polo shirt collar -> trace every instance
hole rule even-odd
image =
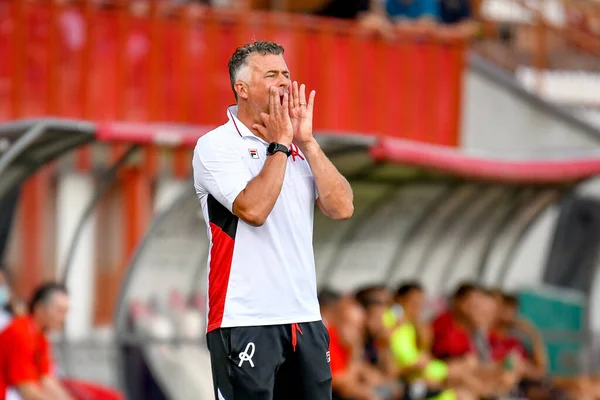
[[[227,111],[227,115],[229,120],[233,125],[237,132],[241,137],[251,137],[259,140],[266,143],[264,140],[257,136],[249,129],[237,118],[238,112],[238,105],[233,105],[228,107]]]

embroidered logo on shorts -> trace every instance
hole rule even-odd
[[[219,388],[217,393],[218,395],[218,400],[226,400],[222,394],[220,390]]]
[[[242,367],[243,363],[247,361],[250,365],[253,369],[254,368],[254,364],[252,360],[255,350],[255,345],[253,342],[249,342],[244,351],[239,354],[240,361],[238,365],[238,367]]]
[[[255,149],[248,149],[250,156],[253,159],[259,159],[259,155],[257,150]]]
[[[330,363],[330,351],[327,351],[326,353],[326,357],[327,363]]]

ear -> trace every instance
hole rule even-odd
[[[234,87],[239,99],[240,98],[247,99],[248,97],[248,86],[247,82],[239,81],[235,83]]]

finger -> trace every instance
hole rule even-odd
[[[260,113],[260,117],[262,120],[264,125],[266,126],[269,121],[270,117],[269,114],[267,114],[263,112]]]
[[[305,93],[306,88],[305,84],[302,84],[300,87],[299,95],[300,101],[299,99],[299,104],[306,104],[306,91]]]
[[[277,106],[279,102],[279,96],[278,91],[276,87],[271,87],[270,89],[269,104],[269,110],[271,115],[274,115],[277,111]]]
[[[256,130],[262,135],[266,137],[267,130],[266,127],[263,126],[258,124],[255,124],[251,126]]]
[[[275,87],[274,86],[275,94],[275,115],[281,116],[283,111],[282,104],[282,98],[280,94],[279,88]],[[285,104],[286,99],[287,98],[283,97],[283,101]]]
[[[295,100],[293,92],[293,86],[289,88],[288,87],[289,99],[289,110],[291,110],[295,108]]]
[[[299,107],[300,105],[299,91],[298,86],[298,82],[296,81],[294,81],[292,87],[292,92],[294,103],[294,107]]]
[[[284,92],[282,106],[283,116],[288,116],[289,118],[289,94]]]
[[[316,96],[316,91],[314,90],[310,92],[309,99],[307,107],[308,107],[308,111],[312,113],[313,111],[315,98]]]

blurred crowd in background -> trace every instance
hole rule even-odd
[[[260,10],[274,10],[296,13],[298,12],[344,19],[361,19],[368,16],[376,16],[381,17],[382,21],[392,21],[397,22],[415,20],[444,23],[453,23],[460,22],[472,16],[472,7],[478,2],[471,0],[292,0],[275,2],[267,0],[159,0],[158,3],[166,7],[183,5],[225,7]],[[150,4],[150,0],[127,0],[131,8],[143,13]],[[106,5],[114,4],[115,1],[97,0],[98,3]],[[80,0],[61,0],[65,2],[76,2]]]
[[[590,376],[553,377],[549,379],[545,343],[535,326],[519,316],[519,302],[517,297],[499,290],[481,287],[473,283],[462,283],[454,292],[444,307],[429,307],[423,287],[417,282],[404,282],[393,293],[384,286],[372,286],[363,288],[352,294],[342,294],[323,288],[319,295],[323,318],[331,336],[330,353],[336,399],[415,399],[420,398],[445,399],[477,399],[506,398],[591,400],[600,398],[600,380]]]
[[[330,360],[333,377],[334,400],[354,400],[436,399],[440,400],[465,399],[600,400],[600,378],[589,376],[549,377],[545,343],[541,334],[533,324],[519,315],[519,301],[516,296],[493,288],[486,288],[470,282],[461,283],[444,304],[432,303],[418,281],[403,282],[394,292],[383,285],[368,286],[351,293],[340,293],[327,288],[320,288],[319,299],[323,320],[330,334]],[[10,326],[11,322],[29,314],[23,301],[11,294],[9,279],[5,272],[0,269],[0,332]],[[204,311],[203,296],[197,294],[189,305],[180,296],[171,296],[169,307],[184,313],[188,306],[196,312]],[[191,326],[187,317],[183,324],[186,338],[195,340],[204,335],[199,313]],[[132,307],[132,313],[141,312]]]
[[[183,6],[189,6],[192,15],[200,13],[207,7],[214,7],[245,11],[255,10],[266,11],[264,10],[298,13],[343,19],[357,20],[367,27],[387,35],[392,35],[391,25],[395,24],[416,23],[431,25],[438,24],[466,24],[474,15],[474,10],[479,6],[480,0],[285,0],[281,1],[263,0],[158,0],[154,3],[150,0],[126,0],[122,1],[108,0],[92,0],[97,6],[110,8],[120,4],[127,5],[134,15],[141,16],[148,14],[153,3],[157,4],[160,11],[167,13],[178,10]],[[65,5],[81,4],[84,0],[59,0]]]

